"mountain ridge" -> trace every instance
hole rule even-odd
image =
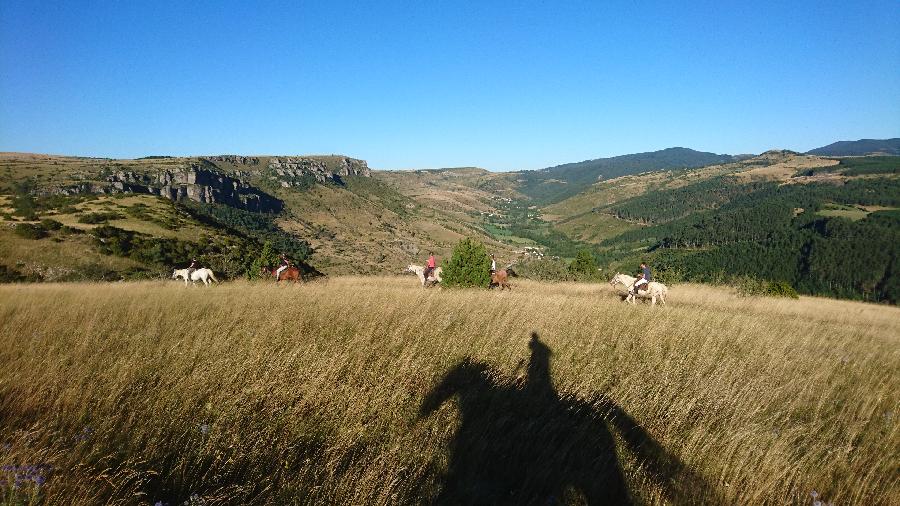
[[[554,203],[575,195],[586,189],[592,184],[602,179],[607,179],[649,171],[679,168],[693,168],[735,161],[735,157],[731,155],[697,151],[689,148],[673,147],[654,151],[608,157],[563,164],[533,171],[522,171],[510,173],[519,184],[519,191],[540,204]]]
[[[892,138],[888,139],[861,139],[854,141],[839,141],[806,152],[806,154],[825,156],[862,156],[880,154],[895,156],[900,156],[900,138]]]

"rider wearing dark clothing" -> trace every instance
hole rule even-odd
[[[191,264],[189,265],[187,269],[188,279],[190,279],[191,274],[198,269],[196,259],[192,259]]]
[[[641,265],[641,271],[638,278],[635,282],[632,287],[632,293],[636,293],[640,290],[642,286],[646,289],[652,279],[651,271],[647,264],[642,262]]]

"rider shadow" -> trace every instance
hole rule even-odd
[[[559,395],[551,381],[549,367],[550,350],[533,332],[530,343],[531,354],[525,380],[508,381],[488,365],[467,358],[450,370],[424,400],[420,409],[420,417],[427,417],[452,397],[458,396],[461,421],[452,443],[449,464],[434,504],[633,504],[616,451],[616,437],[672,502],[685,502],[680,493],[690,490],[695,499],[702,484],[677,458],[669,454],[620,407],[603,394],[584,400]]]

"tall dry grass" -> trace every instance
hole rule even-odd
[[[834,504],[900,504],[898,409],[900,394],[900,313],[898,308],[822,299],[786,300],[738,297],[722,289],[685,285],[671,289],[668,307],[625,306],[607,286],[518,282],[512,292],[423,289],[412,278],[346,277],[296,287],[238,283],[189,290],[177,282],[0,286],[0,466],[0,501],[57,504],[237,503],[386,504],[463,500],[465,495],[442,497],[463,454],[497,460],[497,431],[481,437],[471,421],[501,426],[537,456],[530,468],[510,457],[508,470],[535,473],[520,483],[536,484],[544,475],[534,469],[563,469],[573,449],[548,427],[566,416],[521,408],[554,396],[547,406],[590,405],[617,443],[614,455],[595,455],[612,461],[635,503],[812,504],[811,492]],[[423,413],[423,402],[451,369],[465,360],[482,365],[489,395],[465,398],[465,390]],[[535,384],[530,334],[535,331],[550,351],[550,392],[528,398],[528,385]],[[548,499],[576,503],[590,498],[575,487]],[[629,445],[636,433],[647,437],[647,444]],[[654,466],[657,457],[679,465]]]

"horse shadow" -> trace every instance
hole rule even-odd
[[[669,500],[677,503],[686,502],[681,493],[691,489],[694,499],[702,483],[676,457],[668,453],[619,406],[603,394],[585,399],[561,396],[552,385],[549,367],[551,351],[533,332],[529,345],[531,352],[525,379],[509,380],[486,364],[467,358],[452,368],[424,399],[419,412],[420,419],[430,415],[453,397],[458,397],[460,424],[450,447],[450,460],[433,504],[632,504],[635,500],[630,492],[616,450],[616,438],[660,488]]]

